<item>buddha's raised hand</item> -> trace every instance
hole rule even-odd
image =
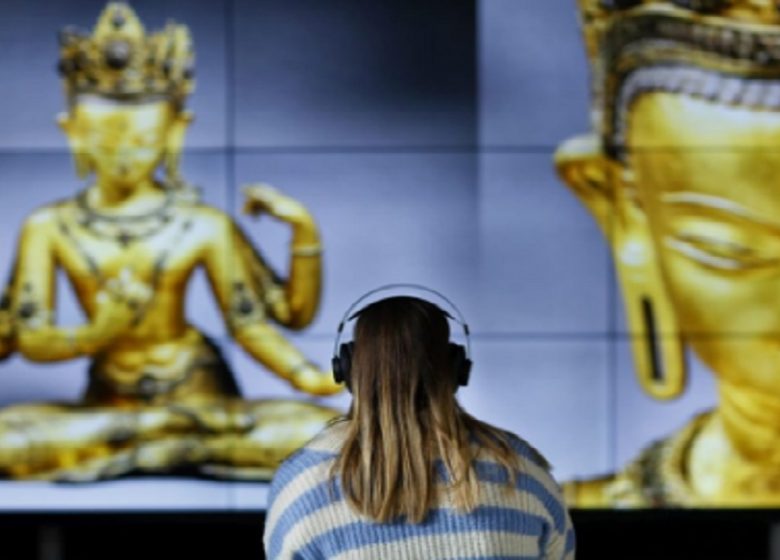
[[[270,185],[259,183],[257,184],[246,185],[242,188],[245,198],[243,209],[245,213],[252,215],[258,215],[262,213],[266,213],[282,221],[293,224],[301,224],[313,222],[313,218],[307,209],[297,200],[282,193]]]

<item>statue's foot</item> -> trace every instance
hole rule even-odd
[[[169,473],[198,464],[207,458],[205,447],[199,437],[193,436],[171,437],[159,440],[140,442],[133,446],[116,451],[110,455],[89,459],[75,466],[41,475],[41,479],[63,482],[83,483],[111,479],[134,473]]]
[[[166,410],[174,416],[174,423],[185,429],[207,434],[240,433],[249,431],[256,425],[257,419],[255,415],[245,407],[222,403],[217,404],[195,405],[183,405],[179,404],[169,405]]]
[[[174,473],[178,470],[195,465],[195,472],[207,477],[222,480],[249,481],[270,481],[273,477],[276,468],[261,466],[238,466],[214,463],[196,464],[195,459],[204,452],[200,443],[193,441],[174,440],[176,441],[149,442],[136,449],[126,449],[111,456],[92,459],[77,466],[39,475],[35,479],[67,483],[86,483],[112,479],[135,473]]]
[[[36,479],[67,483],[86,483],[117,478],[135,471],[136,463],[133,450],[127,449],[111,455],[87,460],[75,466],[40,474]]]

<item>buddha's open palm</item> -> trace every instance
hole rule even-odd
[[[109,279],[97,294],[95,311],[90,324],[94,342],[98,348],[113,341],[116,337],[122,334],[139,320],[143,313],[153,294],[150,287],[136,278],[130,269],[124,269],[117,277]]]

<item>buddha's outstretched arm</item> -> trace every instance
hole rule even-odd
[[[13,318],[11,293],[14,285],[14,279],[17,268],[17,259],[15,258],[7,281],[0,297],[0,360],[4,360],[11,356],[16,350],[16,343],[15,322]]]
[[[253,282],[253,275],[244,253],[246,239],[228,217],[222,216],[216,220],[210,234],[204,261],[209,279],[227,323],[236,341],[254,358],[278,376],[289,381],[293,386],[308,393],[320,395],[332,394],[340,390],[341,386],[334,383],[330,374],[320,370],[315,366],[268,321],[266,301],[268,295],[259,293]]]
[[[310,324],[318,309],[320,300],[322,268],[321,261],[322,248],[319,232],[315,221],[306,208],[299,202],[266,185],[252,185],[244,188],[245,200],[244,210],[251,214],[266,213],[289,224],[292,229],[290,260],[287,280],[283,281],[276,277],[247,239],[243,238],[240,248],[256,284],[263,294],[273,319],[288,328],[301,329]]]
[[[128,273],[110,280],[97,295],[94,313],[89,322],[80,326],[65,328],[56,326],[54,319],[55,289],[55,247],[58,231],[52,208],[36,211],[26,222],[20,236],[17,262],[13,281],[10,290],[10,314],[16,335],[16,344],[19,351],[29,360],[40,362],[62,361],[85,355],[92,355],[110,343],[130,326],[148,301],[150,294],[147,288],[133,279]]]
[[[314,395],[331,395],[341,391],[344,387],[335,383],[330,372],[323,371],[306,359],[304,355],[271,325],[266,322],[258,322],[242,326],[234,331],[234,337],[249,354],[280,377],[286,380],[295,388]]]

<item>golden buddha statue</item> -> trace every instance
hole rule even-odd
[[[0,410],[0,474],[11,478],[88,481],[137,472],[192,472],[226,478],[266,479],[281,460],[323,427],[338,412],[315,404],[290,400],[245,401],[217,347],[185,320],[185,290],[194,269],[203,266],[232,336],[258,362],[305,393],[324,396],[341,390],[330,374],[315,367],[271,323],[297,330],[309,325],[318,307],[321,278],[321,244],[316,224],[304,205],[268,186],[256,185],[245,188],[247,213],[264,212],[292,226],[289,275],[284,281],[272,271],[229,216],[201,202],[197,191],[182,179],[178,166],[186,128],[192,118],[183,105],[193,86],[193,55],[188,28],[173,23],[149,36],[128,4],[112,3],[105,8],[91,36],[67,30],[62,32],[60,66],[69,106],[58,122],[67,135],[79,175],[95,180],[74,197],[43,206],[27,218],[20,236],[13,272],[0,309],[0,356],[18,352],[32,362],[55,362],[90,356],[89,382],[81,403],[21,403]],[[71,329],[58,326],[53,315],[56,269],[64,270],[86,315],[86,324]],[[155,178],[159,166],[165,168],[165,180]]]
[[[780,269],[780,94],[780,4],[772,0],[579,0],[586,45],[592,69],[594,135],[567,140],[555,155],[559,174],[595,217],[612,248],[626,310],[636,371],[644,391],[658,399],[672,399],[684,391],[686,375],[685,348],[693,350],[717,377],[719,403],[667,438],[653,443],[620,472],[597,480],[575,481],[565,485],[570,504],[577,507],[733,506],[755,507],[780,505],[780,302],[776,283]]]

